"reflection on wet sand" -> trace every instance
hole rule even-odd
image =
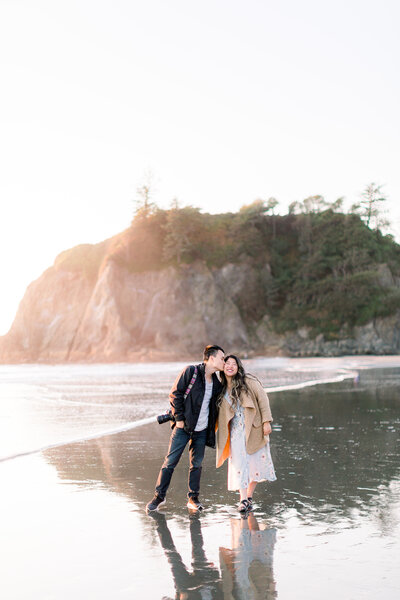
[[[329,520],[353,519],[354,511],[368,511],[374,502],[379,510],[389,511],[391,500],[390,483],[400,477],[400,458],[397,432],[399,423],[397,394],[392,389],[358,385],[355,389],[350,383],[339,386],[325,386],[324,392],[320,389],[279,394],[271,398],[275,420],[271,443],[271,449],[278,476],[278,482],[258,486],[255,499],[261,511],[278,519],[287,508],[296,510],[302,518]],[[153,495],[155,478],[169,437],[169,426],[155,423],[127,432],[94,440],[53,449],[45,453],[46,460],[56,467],[60,478],[84,485],[104,486],[132,500],[139,511]],[[233,508],[237,495],[226,491],[226,471],[215,469],[215,452],[207,448],[204,463],[201,494],[204,502],[214,510],[222,505]],[[185,503],[187,469],[185,456],[175,471],[166,506],[182,508]]]
[[[170,566],[176,593],[175,600],[271,600],[277,596],[272,567],[274,546],[276,539],[276,529],[269,529],[263,524],[259,525],[256,516],[251,513],[241,518],[230,518],[232,535],[231,548],[220,547],[220,570],[206,558],[202,533],[200,513],[190,515],[190,532],[192,559],[190,570],[185,564],[174,543],[165,515],[161,513],[152,513],[150,517],[153,521],[166,557]]]
[[[192,559],[190,569],[185,565],[175,545],[164,514],[155,512],[150,514],[150,518],[153,519],[160,542],[170,566],[176,592],[175,598],[181,600],[198,600],[207,598],[211,600],[218,600],[223,598],[219,571],[214,564],[208,561],[204,549],[204,545],[201,527],[200,515],[198,513],[190,516],[190,532]]]
[[[259,524],[254,514],[250,513],[243,519],[231,519],[232,540],[230,549],[222,547],[220,549],[220,561],[224,595],[224,599],[241,600],[253,599],[258,600],[271,600],[277,597],[276,584],[273,574],[273,555],[277,532],[275,528],[268,528],[263,524]]]
[[[385,387],[364,376],[355,387],[352,382],[271,396],[271,402],[275,421],[270,443],[279,481],[270,484],[260,484],[255,493],[256,511],[246,520],[241,520],[236,510],[237,494],[227,491],[225,470],[215,470],[215,453],[207,448],[203,468],[201,498],[207,510],[193,520],[186,509],[187,467],[185,457],[176,469],[168,495],[165,513],[151,517],[145,514],[145,504],[153,495],[155,478],[168,441],[170,427],[156,423],[116,435],[53,449],[44,453],[46,461],[57,469],[59,479],[85,490],[102,489],[128,500],[143,531],[134,542],[149,555],[157,557],[155,564],[166,570],[166,578],[171,573],[170,588],[178,599],[271,599],[277,597],[306,599],[319,598],[318,586],[324,586],[324,597],[330,600],[338,596],[334,587],[325,583],[335,581],[339,567],[350,597],[375,598],[375,592],[383,586],[385,600],[398,598],[391,588],[398,582],[393,551],[399,547],[393,532],[398,531],[400,515],[400,464],[398,400],[399,396],[398,374],[392,386],[387,385],[391,373],[385,372]],[[163,595],[151,595],[152,586],[157,586],[157,581],[147,581],[145,596],[155,600],[170,598],[163,589]],[[184,555],[189,545],[181,539],[190,532],[191,563]],[[308,579],[299,591],[294,583],[307,572]]]
[[[398,600],[400,587],[398,560],[400,553],[400,461],[399,426],[400,370],[388,369],[361,373],[359,380],[270,395],[275,420],[271,447],[278,478],[273,484],[259,484],[254,495],[255,514],[242,522],[237,511],[237,493],[227,492],[226,469],[215,470],[215,451],[206,450],[200,496],[207,509],[193,519],[186,508],[187,475],[186,454],[175,472],[163,516],[152,518],[143,509],[153,495],[155,479],[168,443],[170,426],[153,423],[118,434],[57,447],[42,453],[0,463],[2,488],[1,498],[2,514],[0,558],[2,597],[12,600],[90,598],[105,600],[196,598],[208,599],[275,598],[282,600],[334,600],[344,598]],[[57,396],[52,399],[41,393],[38,409],[25,414],[26,423],[35,414],[44,431],[57,436],[79,431],[87,420],[86,398],[79,402],[82,385],[69,394],[74,409]],[[111,398],[112,380],[105,407],[101,393],[89,412],[89,426],[103,423],[106,429],[126,413],[128,419],[141,418],[156,408],[150,394],[154,387],[149,375],[146,396],[141,382],[132,401],[118,396]],[[24,428],[10,429],[9,437],[24,437]],[[29,435],[34,448],[37,429],[33,427]],[[120,407],[110,422],[111,404]],[[64,431],[59,421],[69,423]]]

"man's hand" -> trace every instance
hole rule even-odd
[[[264,422],[263,425],[263,434],[264,436],[268,436],[272,431],[272,430],[270,422]]]
[[[184,421],[176,421],[176,426],[179,428],[184,428]]]

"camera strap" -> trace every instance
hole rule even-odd
[[[197,371],[197,366],[195,366],[194,369],[194,373],[190,382],[186,390],[184,396],[184,398],[185,400],[188,395],[196,380],[198,372]]]

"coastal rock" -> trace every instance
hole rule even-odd
[[[265,355],[280,355],[285,342],[285,337],[276,333],[273,328],[272,318],[266,313],[256,329],[257,342],[259,347],[258,351]]]
[[[281,348],[285,354],[298,357],[313,356],[336,356],[369,354],[384,355],[400,353],[400,310],[394,315],[384,318],[378,318],[362,326],[355,327],[352,332],[341,332],[336,340],[326,340],[322,334],[317,335],[314,339],[310,338],[310,330],[303,328],[293,333],[287,334],[281,344]]]
[[[91,295],[93,286],[89,280],[72,272],[57,269],[53,267],[44,272],[42,276],[30,284],[20,304],[15,320],[9,333],[1,339],[0,352],[0,358],[3,362],[26,361],[61,361],[67,359],[70,348],[73,343],[77,327],[83,317],[87,303]]]
[[[137,360],[172,360],[198,356],[207,343],[218,343],[228,351],[243,355],[334,356],[360,354],[400,354],[400,310],[391,316],[378,318],[362,326],[351,328],[346,326],[333,338],[328,339],[321,333],[316,336],[308,326],[284,333],[276,333],[268,304],[274,297],[276,286],[268,263],[256,270],[244,254],[237,263],[228,263],[219,268],[210,268],[200,260],[180,266],[146,270],[134,270],[124,258],[125,247],[118,237],[96,246],[82,245],[57,257],[54,265],[28,287],[9,333],[0,339],[0,362],[132,361]],[[390,295],[399,283],[384,262],[378,269],[379,283]]]
[[[396,284],[391,271],[387,264],[385,263],[379,265],[378,270],[378,282],[381,287],[387,288],[391,288],[396,286]]]
[[[238,309],[223,285],[220,273],[211,271],[200,262],[178,269],[170,267],[163,270],[140,273],[130,272],[110,259],[104,265],[95,282],[91,283],[84,275],[57,267],[50,268],[36,281],[30,285],[22,301],[16,318],[9,333],[1,340],[0,357],[3,362],[24,361],[108,361],[160,357],[171,358],[198,354],[207,343],[218,343],[231,351],[247,351],[249,347],[249,336]]]

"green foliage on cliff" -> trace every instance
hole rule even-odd
[[[57,257],[54,264],[55,268],[72,272],[82,273],[83,272],[90,280],[95,281],[98,275],[99,269],[107,254],[109,245],[109,241],[107,240],[97,244],[81,244],[73,248],[60,253]]]
[[[364,324],[374,318],[391,314],[400,307],[400,291],[391,277],[400,277],[400,246],[394,242],[391,236],[385,236],[377,229],[371,230],[356,211],[347,215],[341,212],[341,199],[330,206],[319,195],[292,206],[289,214],[284,216],[267,213],[277,205],[273,198],[267,204],[257,201],[236,213],[204,214],[194,207],[180,208],[176,205],[167,210],[154,209],[145,214],[138,213],[129,229],[109,241],[104,259],[104,245],[92,246],[85,259],[84,245],[60,255],[61,268],[81,268],[95,274],[104,260],[112,260],[132,272],[163,269],[170,265],[178,267],[202,260],[209,268],[220,268],[227,264],[246,264],[250,279],[248,288],[236,301],[247,324],[256,324],[266,313],[270,316],[277,331],[281,332],[307,325],[315,335],[322,332],[329,339],[338,338],[340,330]],[[381,266],[385,264],[391,281],[383,280]]]

